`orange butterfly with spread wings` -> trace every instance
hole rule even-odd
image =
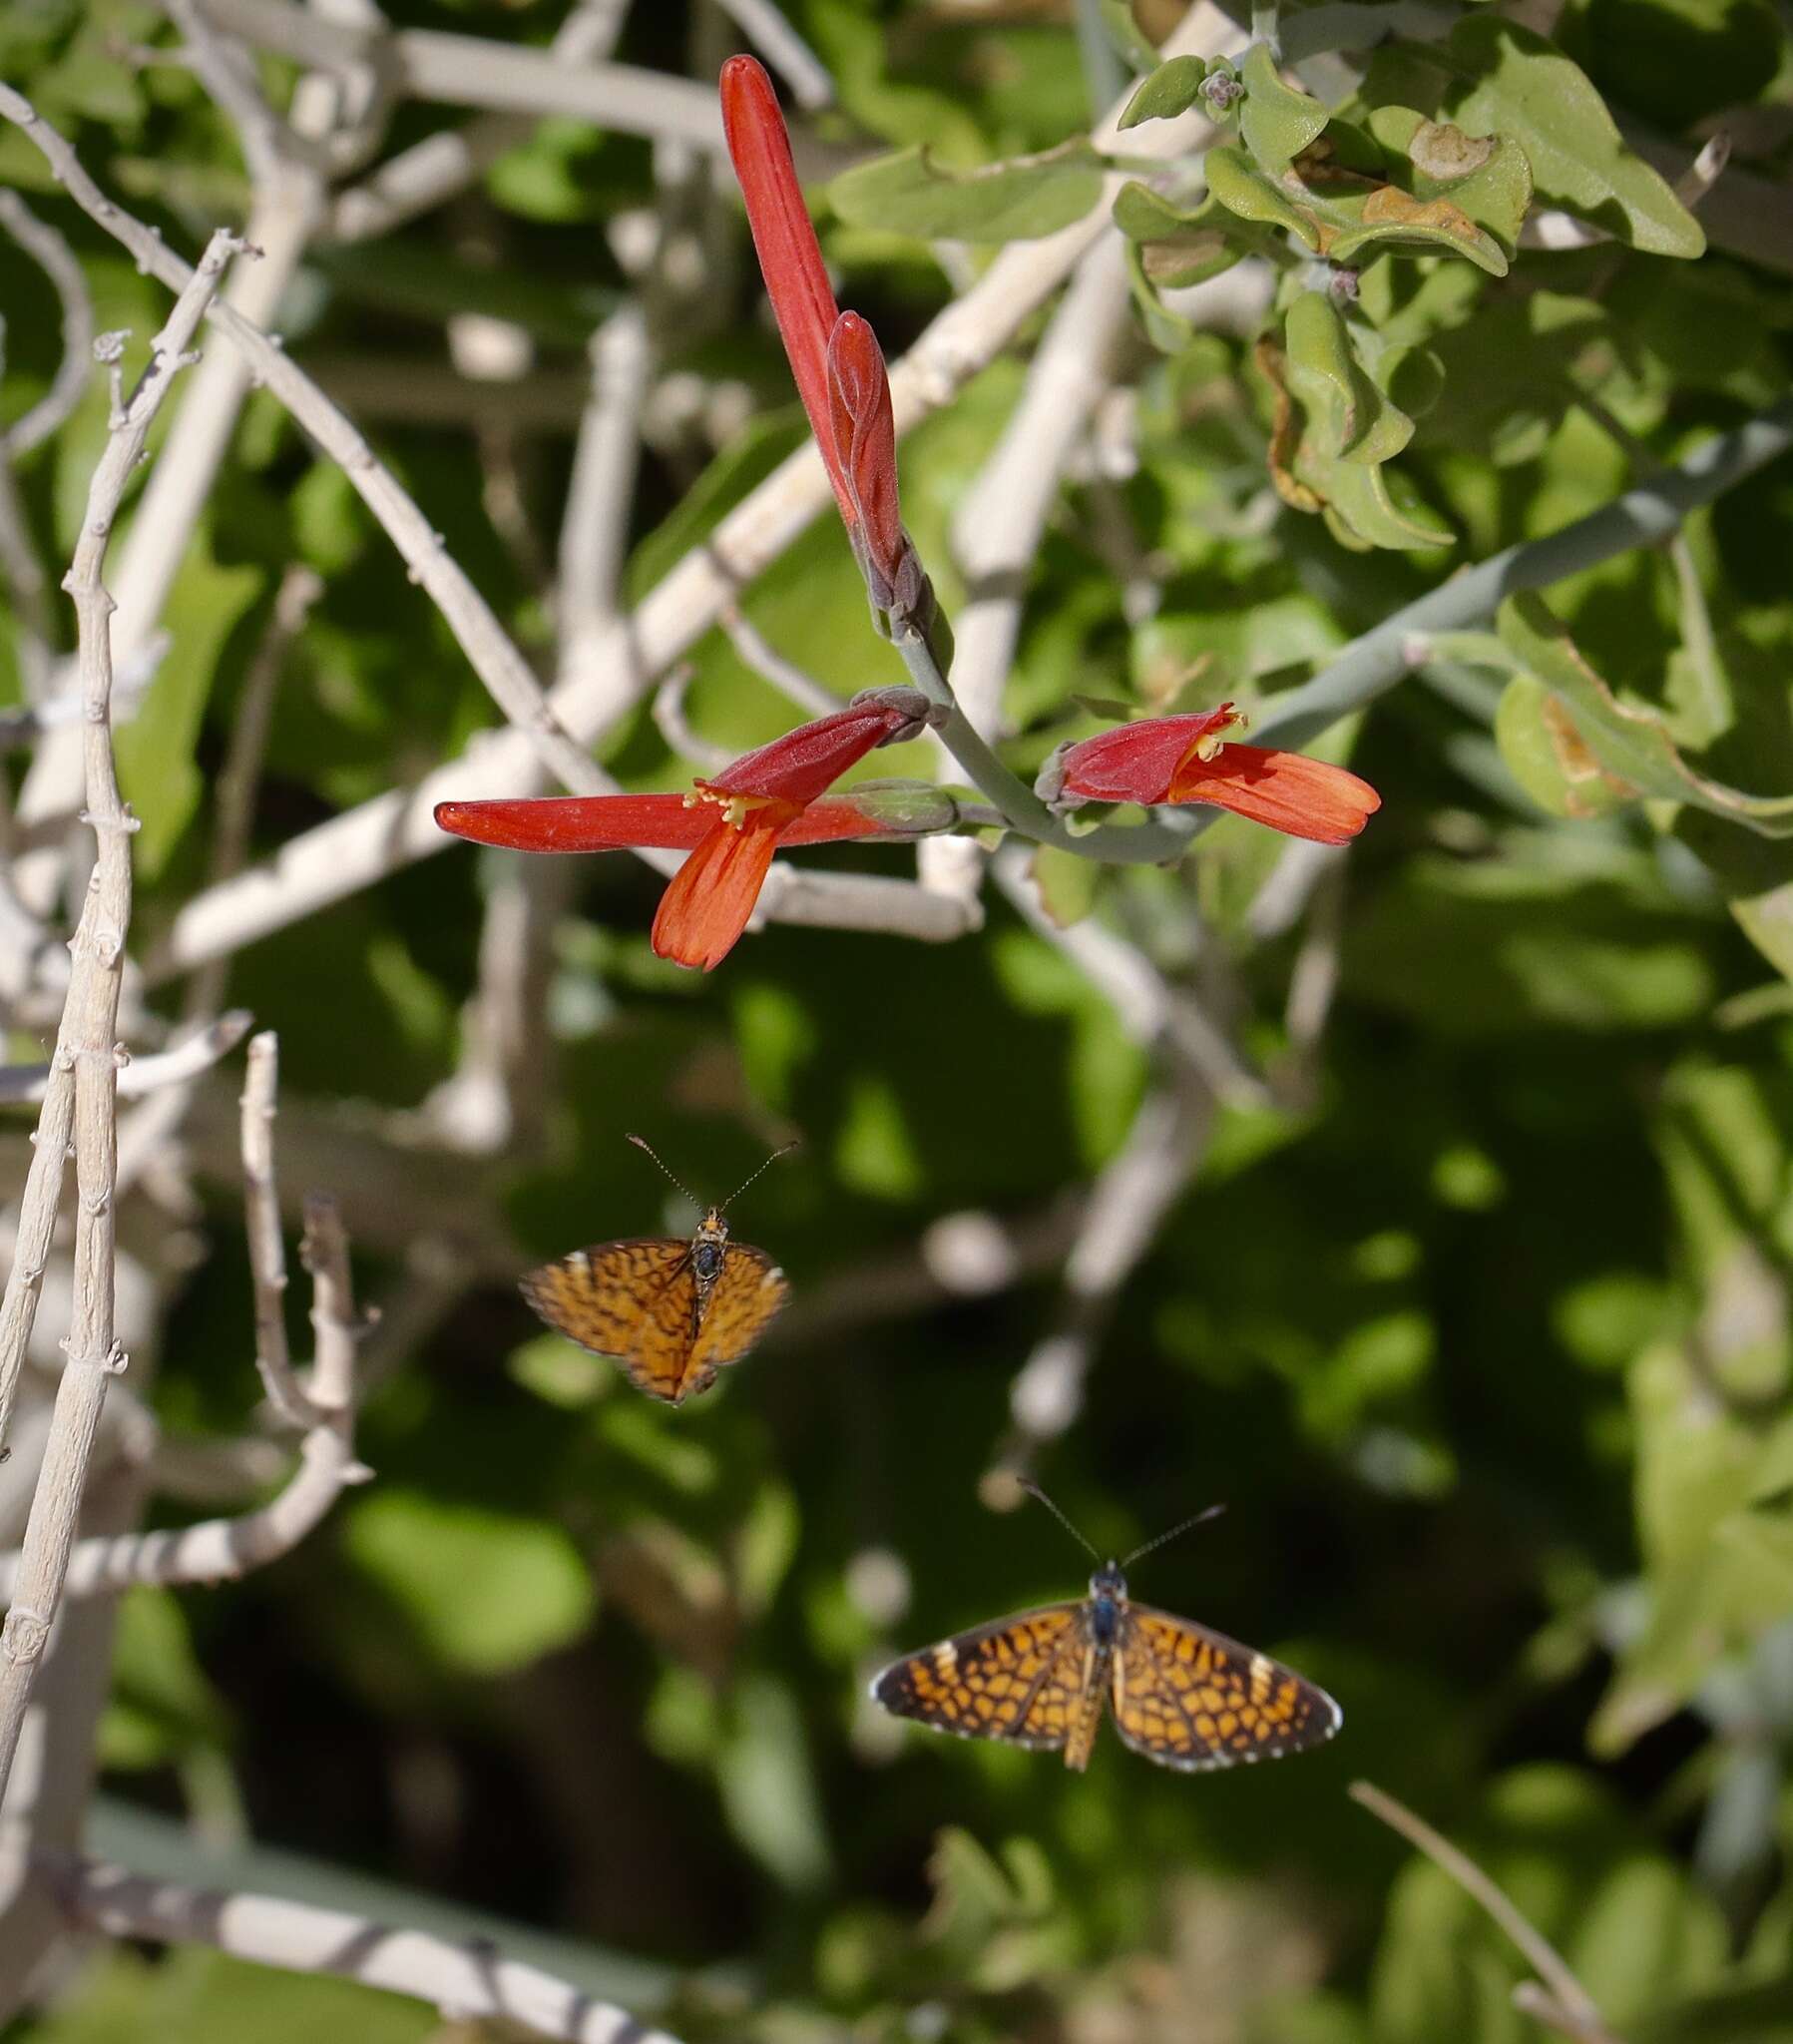
[[[520,1282],[525,1298],[547,1324],[588,1350],[620,1360],[637,1388],[673,1405],[709,1387],[719,1370],[741,1360],[764,1334],[787,1300],[789,1287],[781,1272],[760,1249],[731,1241],[724,1212],[771,1163],[797,1146],[793,1142],[772,1153],[722,1205],[708,1207],[694,1237],[630,1239],[594,1245],[528,1274]],[[688,1200],[688,1193],[642,1137],[629,1135]]]
[[[1069,1769],[1086,1770],[1107,1703],[1123,1743],[1158,1764],[1188,1772],[1213,1770],[1292,1754],[1327,1742],[1343,1724],[1341,1708],[1322,1689],[1268,1657],[1193,1622],[1129,1602],[1121,1563],[1101,1562],[1084,1600],[1040,1607],[967,1632],[893,1663],[872,1680],[871,1697],[890,1712],[960,1736],[993,1738],[1033,1750],[1062,1751]],[[1127,1564],[1221,1509],[1213,1507],[1125,1557]],[[1023,1485],[1090,1547],[1043,1491],[1023,1478]]]

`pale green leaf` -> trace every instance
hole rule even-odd
[[[953,239],[981,243],[1002,243],[1048,236],[1085,217],[1100,201],[1105,166],[1086,141],[1078,140],[1045,154],[962,171],[939,165],[921,145],[843,172],[827,189],[836,214],[850,225],[929,239]]]

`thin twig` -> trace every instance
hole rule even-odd
[[[587,648],[615,625],[641,448],[641,419],[654,358],[646,313],[634,302],[598,327],[590,346],[591,380],[588,401],[581,418],[558,548],[557,624],[563,670],[579,662]]]
[[[717,772],[735,757],[734,751],[701,738],[689,725],[684,714],[684,698],[696,671],[689,663],[680,663],[668,674],[651,700],[651,711],[655,724],[672,752],[704,774]]]
[[[1053,1327],[1036,1346],[1013,1381],[1010,1400],[1014,1428],[994,1459],[997,1470],[1029,1472],[1043,1448],[1069,1431],[1083,1407],[1086,1382],[1122,1287],[1147,1253],[1190,1176],[1212,1128],[1214,1097],[1190,1072],[1173,1070],[1171,1076],[1145,1096],[1122,1148],[1098,1176],[1066,1264],[1063,1294]]]
[[[92,1860],[71,1860],[46,1867],[78,1920],[118,1937],[208,1944],[245,1959],[291,1971],[327,1973],[421,1999],[456,2019],[501,2018],[567,2044],[675,2044],[667,2033],[641,2024],[620,2007],[597,1999],[535,1968],[506,1958],[488,1943],[457,1943],[420,1931],[396,1930],[351,1913],[263,1895],[208,1890],[139,1877],[119,1867]]]
[[[319,576],[304,563],[292,563],[284,571],[263,630],[248,663],[233,716],[224,762],[213,784],[212,838],[207,885],[222,885],[242,868],[250,846],[263,760],[271,726],[274,700],[287,655],[324,587]],[[196,972],[186,991],[185,1010],[191,1018],[214,1011],[224,994],[229,960],[213,960]]]
[[[570,63],[553,51],[430,30],[384,30],[339,23],[281,0],[206,0],[209,15],[221,27],[254,45],[325,70],[367,62],[380,68],[395,95],[419,101],[542,115],[567,114],[622,133],[652,138],[667,137],[722,153],[721,122],[713,92],[645,68],[593,61]]]
[[[254,1303],[256,1365],[271,1407],[290,1425],[306,1431],[316,1422],[318,1410],[293,1373],[282,1304],[288,1282],[274,1160],[273,1125],[277,1110],[278,1040],[274,1031],[263,1031],[249,1043],[241,1102],[240,1138],[245,1230]]]
[[[529,116],[498,114],[481,116],[464,127],[430,136],[379,166],[362,184],[337,194],[326,224],[329,239],[348,242],[377,239],[459,193],[501,156],[531,136],[537,123]],[[572,9],[549,45],[550,53],[561,64],[578,65],[609,57],[618,40],[628,12],[629,0],[586,0]]]
[[[762,53],[771,69],[783,77],[798,105],[811,112],[833,105],[836,94],[831,76],[773,0],[715,0],[717,5]]]
[[[752,671],[810,717],[826,716],[841,709],[841,699],[770,645],[737,604],[731,602],[723,606],[717,621],[739,659]]]
[[[1603,2025],[1599,2011],[1567,1962],[1496,1882],[1462,1851],[1394,1796],[1364,1780],[1349,1785],[1351,1797],[1419,1848],[1478,1903],[1522,1953],[1546,1986],[1553,2001],[1578,2028],[1571,2032],[1593,2044],[1619,2044]]]
[[[264,190],[293,162],[308,161],[314,169],[323,170],[322,153],[294,134],[263,97],[250,56],[239,44],[215,32],[196,0],[159,0],[184,37],[187,63],[237,131],[245,165],[256,188]]]
[[[967,587],[967,600],[954,623],[953,688],[971,724],[988,739],[1000,736],[1002,696],[1013,662],[1031,572],[1070,456],[1116,371],[1131,317],[1121,239],[1105,238],[1087,255],[1047,329],[1018,402],[994,451],[962,501],[954,523],[954,550]]]
[[[62,353],[47,393],[0,434],[0,571],[12,592],[15,653],[28,705],[41,703],[53,692],[53,635],[45,573],[32,538],[12,468],[18,459],[60,427],[79,403],[91,372],[94,319],[92,299],[78,261],[61,233],[36,218],[13,190],[0,188],[0,226],[43,268],[58,296],[61,318]]]
[[[33,1320],[71,1134],[75,1140],[78,1201],[74,1255],[74,1311],[45,1454],[23,1543],[17,1598],[0,1633],[0,1799],[10,1773],[32,1688],[57,1608],[107,1384],[126,1362],[114,1339],[117,1011],[132,902],[131,819],[119,794],[109,719],[112,682],[111,597],[101,580],[107,547],[128,478],[144,454],[151,424],[188,352],[237,242],[220,230],[155,340],[142,379],[116,419],[90,486],[80,537],[65,585],[75,604],[83,688],[86,812],[98,842],[97,861],[73,944],[73,971],[20,1218],[18,1247],[0,1312],[0,1438],[11,1408]],[[115,362],[123,340],[98,346]]]
[[[485,863],[492,876],[482,920],[476,990],[462,1017],[463,1052],[452,1077],[428,1098],[423,1111],[445,1145],[467,1155],[506,1156],[516,1166],[538,1146],[552,1090],[553,1047],[548,1018],[556,929],[577,885],[577,866],[570,860],[533,858],[517,852],[494,852]]]
[[[225,455],[252,378],[235,349],[210,349],[182,399],[126,537],[116,575],[115,660],[125,668],[153,637]],[[303,255],[321,203],[321,181],[306,165],[282,162],[268,180],[255,183],[243,244],[257,258],[238,266],[215,311],[229,303],[242,316],[261,323],[271,318]],[[39,751],[21,792],[20,817],[28,824],[72,813],[80,798],[79,750],[59,736]],[[52,856],[21,860],[20,886],[28,905],[46,911],[57,897],[62,861]],[[182,260],[143,261],[144,250],[133,248],[142,267],[179,293],[191,272]],[[61,180],[90,216],[98,193],[70,155],[75,181]],[[139,229],[155,256],[171,256],[159,238]],[[33,132],[41,143],[51,132],[42,124]]]
[[[198,1028],[190,1030],[168,1049],[125,1061],[118,1072],[117,1091],[120,1100],[143,1098],[166,1088],[184,1085],[213,1067],[236,1046],[253,1019],[247,1010],[231,1010]],[[0,1068],[0,1105],[14,1105],[43,1102],[56,1069],[52,1064]]]
[[[37,220],[15,191],[0,187],[0,226],[38,262],[55,288],[61,309],[62,354],[47,393],[0,434],[0,461],[14,461],[54,433],[71,415],[84,394],[91,367],[95,325],[92,298],[77,258],[59,231]]]
[[[1032,927],[1069,958],[1113,1006],[1125,1032],[1142,1045],[1162,1044],[1191,1068],[1222,1102],[1237,1106],[1264,1106],[1270,1098],[1265,1084],[1191,995],[1170,985],[1143,952],[1092,916],[1063,927],[1051,916],[1032,871],[1033,855],[1026,845],[1013,841],[1000,848],[994,863],[998,882]]]

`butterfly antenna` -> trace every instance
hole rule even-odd
[[[1101,1564],[1102,1558],[1098,1551],[1043,1489],[1029,1477],[1018,1475],[1016,1479],[1022,1489],[1047,1507],[1073,1537]]]
[[[674,1187],[684,1198],[701,1211],[706,1207],[706,1203],[697,1199],[671,1170],[647,1142],[637,1134],[627,1134],[626,1140],[646,1153]]]
[[[1216,1503],[1148,1541],[1128,1554],[1121,1564],[1122,1568],[1129,1567],[1136,1560],[1199,1525],[1220,1515],[1226,1508],[1223,1503]]]
[[[725,1213],[734,1200],[747,1190],[773,1162],[800,1146],[800,1139],[794,1139],[771,1153],[722,1205],[718,1212]]]

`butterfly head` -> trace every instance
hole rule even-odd
[[[1113,1559],[1102,1565],[1090,1579],[1090,1596],[1099,1601],[1124,1603],[1127,1596],[1126,1581],[1120,1564]]]
[[[719,1209],[712,1207],[707,1212],[692,1241],[691,1258],[693,1272],[700,1284],[712,1283],[722,1269],[728,1235],[728,1227]]]

